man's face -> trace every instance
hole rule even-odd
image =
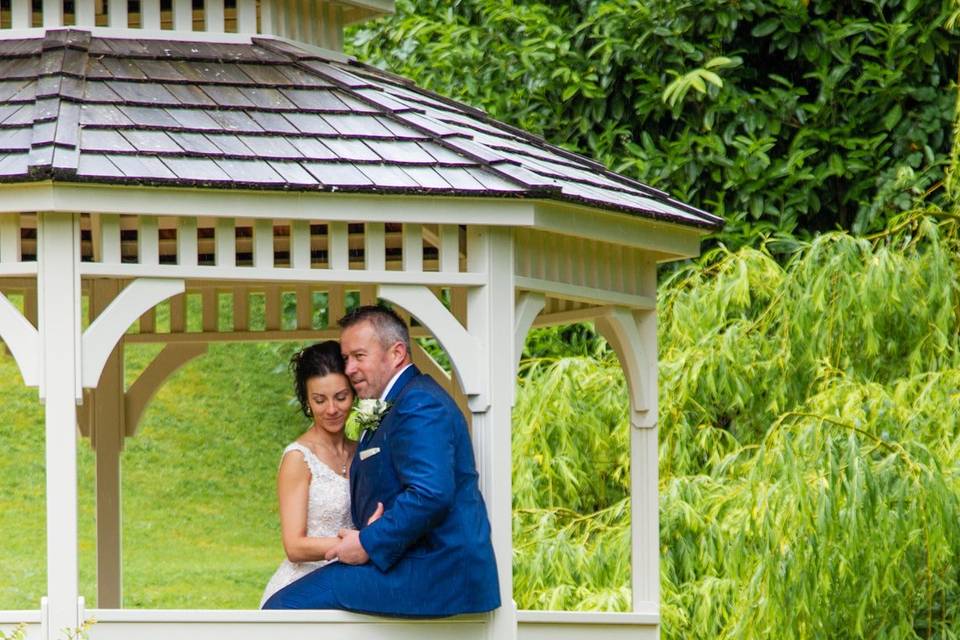
[[[360,322],[343,330],[341,336],[341,348],[345,363],[346,374],[360,398],[379,398],[388,383],[396,371],[399,363],[396,344],[385,350],[374,327],[368,322]]]

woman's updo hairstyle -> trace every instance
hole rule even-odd
[[[345,376],[345,368],[340,346],[337,341],[330,340],[306,347],[294,354],[290,362],[290,369],[293,375],[295,392],[303,413],[308,419],[313,416],[308,402],[306,385],[309,379],[315,377],[321,377],[331,374],[340,374]]]

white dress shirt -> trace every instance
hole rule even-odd
[[[392,389],[395,384],[397,380],[407,369],[413,365],[412,363],[408,363],[408,364],[396,373],[394,375],[388,383],[384,389],[379,399],[382,401],[384,400]]]

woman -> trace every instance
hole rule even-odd
[[[278,475],[278,493],[283,547],[287,556],[268,583],[261,601],[261,606],[277,591],[323,565],[325,553],[339,542],[337,535],[341,528],[353,528],[350,511],[349,468],[357,443],[346,438],[344,427],[354,399],[354,392],[345,374],[339,343],[327,341],[303,349],[292,357],[290,365],[294,378],[296,394],[304,415],[312,420],[312,426],[284,451]]]

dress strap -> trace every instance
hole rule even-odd
[[[302,453],[313,477],[318,477],[323,475],[324,465],[309,447],[297,442],[293,442],[284,449],[283,456],[284,458],[288,452],[295,451]]]

